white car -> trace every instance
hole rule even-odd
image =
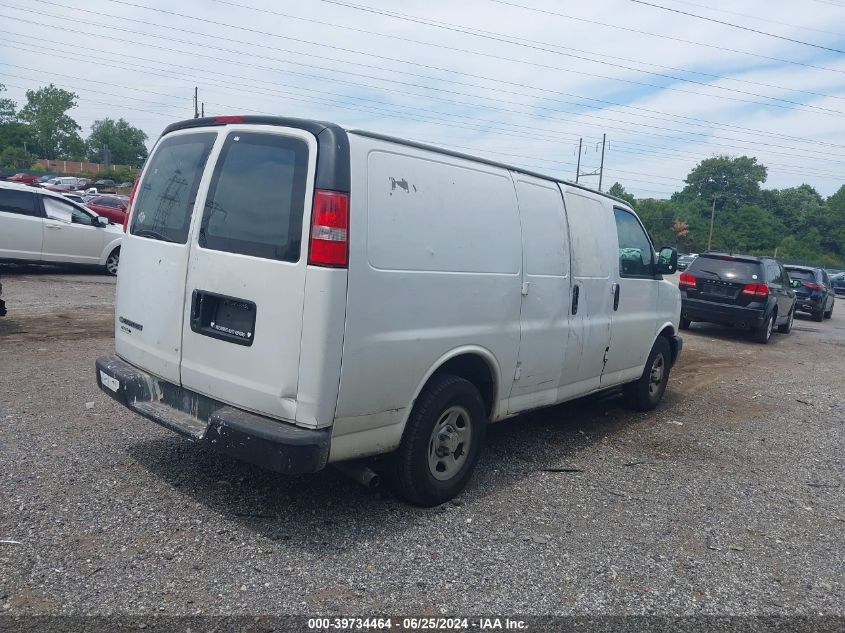
[[[658,406],[679,350],[680,290],[661,275],[675,273],[677,252],[668,247],[657,253],[634,211],[624,201],[555,178],[424,145],[313,121],[251,116],[184,122],[167,127],[147,162],[131,209],[117,286],[115,354],[97,359],[96,376],[100,389],[135,412],[185,436],[236,457],[284,473],[313,472],[335,463],[389,453],[395,488],[407,500],[427,507],[456,496],[467,482],[478,459],[488,423],[606,389],[621,387],[627,404],[642,411]],[[341,467],[365,481],[370,475],[358,461]]]
[[[7,182],[0,182],[0,261],[39,263],[56,263],[94,265],[103,267],[109,274],[116,275],[119,263],[121,241],[123,237],[122,227],[109,224],[107,219],[99,216],[83,206],[67,199],[60,193]]]

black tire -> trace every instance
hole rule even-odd
[[[106,261],[104,268],[107,274],[114,276],[116,276],[118,272],[120,253],[120,247],[117,247],[110,253]]]
[[[623,386],[623,397],[627,407],[640,411],[647,411],[655,408],[661,400],[667,386],[671,367],[671,348],[665,336],[658,336],[647,360],[641,377],[636,381]],[[659,382],[653,382],[654,373],[657,369],[661,370]]]
[[[691,324],[691,322],[688,318],[681,317],[679,323],[679,329],[684,330],[688,330]]]
[[[772,312],[762,325],[754,330],[753,331],[753,339],[757,342],[764,344],[768,343],[774,330],[774,324],[776,320],[776,313]]]
[[[817,312],[813,313],[812,316],[813,320],[817,322],[822,322],[824,318],[824,309],[822,308]]]
[[[399,449],[393,455],[393,484],[398,495],[413,504],[424,507],[436,506],[453,498],[466,486],[479,459],[486,434],[487,417],[484,404],[478,389],[471,382],[453,375],[443,374],[434,376],[417,399],[407,423]],[[447,433],[437,437],[446,437],[439,446],[435,445],[434,428],[446,424],[450,415],[458,411],[455,434]],[[442,456],[437,453],[437,448],[447,451]],[[445,465],[439,476],[434,473]],[[450,467],[456,468],[450,476],[448,471]],[[470,446],[464,446],[461,439],[466,440]],[[459,429],[462,416],[464,426]],[[455,439],[460,432],[460,439]]]
[[[787,334],[791,331],[794,319],[794,314],[795,310],[793,306],[793,308],[789,314],[787,322],[784,324],[778,325],[777,328],[778,332],[783,334]]]
[[[835,303],[835,301],[831,301],[831,303],[830,310],[824,313],[824,318],[829,320],[832,316],[833,311]]]

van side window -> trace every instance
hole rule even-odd
[[[618,208],[614,209],[618,239],[619,257],[619,269],[621,277],[653,277],[653,248],[647,235],[636,217],[628,211]]]
[[[42,196],[43,203],[48,218],[68,223],[80,224],[89,226],[93,226],[93,217],[89,215],[74,205],[69,202],[55,198],[51,196]]]
[[[204,248],[290,262],[299,261],[307,176],[308,146],[303,140],[281,135],[246,132],[232,132],[226,139],[213,175],[205,205],[198,244]]]
[[[0,212],[10,213],[22,215],[34,216],[38,217],[41,214],[36,210],[34,194],[29,192],[9,189],[0,189]]]
[[[132,235],[170,242],[186,243],[189,230],[193,206],[205,164],[216,137],[216,133],[199,133],[173,136],[166,138],[158,145],[145,172],[139,187],[130,231]]]

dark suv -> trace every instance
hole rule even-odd
[[[682,297],[680,328],[687,329],[692,321],[702,321],[750,329],[758,342],[767,343],[775,326],[782,333],[787,333],[791,330],[796,302],[794,285],[782,266],[775,259],[764,257],[742,256],[708,252],[698,256],[680,277],[679,286]]]
[[[785,267],[790,278],[798,283],[795,290],[797,299],[796,310],[810,313],[815,321],[821,321],[832,316],[835,299],[835,291],[826,271],[820,268],[789,265]]]

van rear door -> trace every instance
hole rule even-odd
[[[130,227],[121,244],[121,261],[116,293],[116,352],[123,359],[172,383],[179,384],[182,341],[183,300],[189,252],[189,235],[197,193],[203,180],[205,167],[217,137],[217,130],[183,130],[167,134],[157,144],[141,177],[133,204]]]
[[[295,421],[307,262],[307,250],[317,146],[316,137],[305,130],[278,126],[237,124],[223,128],[220,149],[207,185],[197,198],[197,210],[202,214],[191,241],[183,303],[181,380],[184,387],[247,410],[291,421]]]

